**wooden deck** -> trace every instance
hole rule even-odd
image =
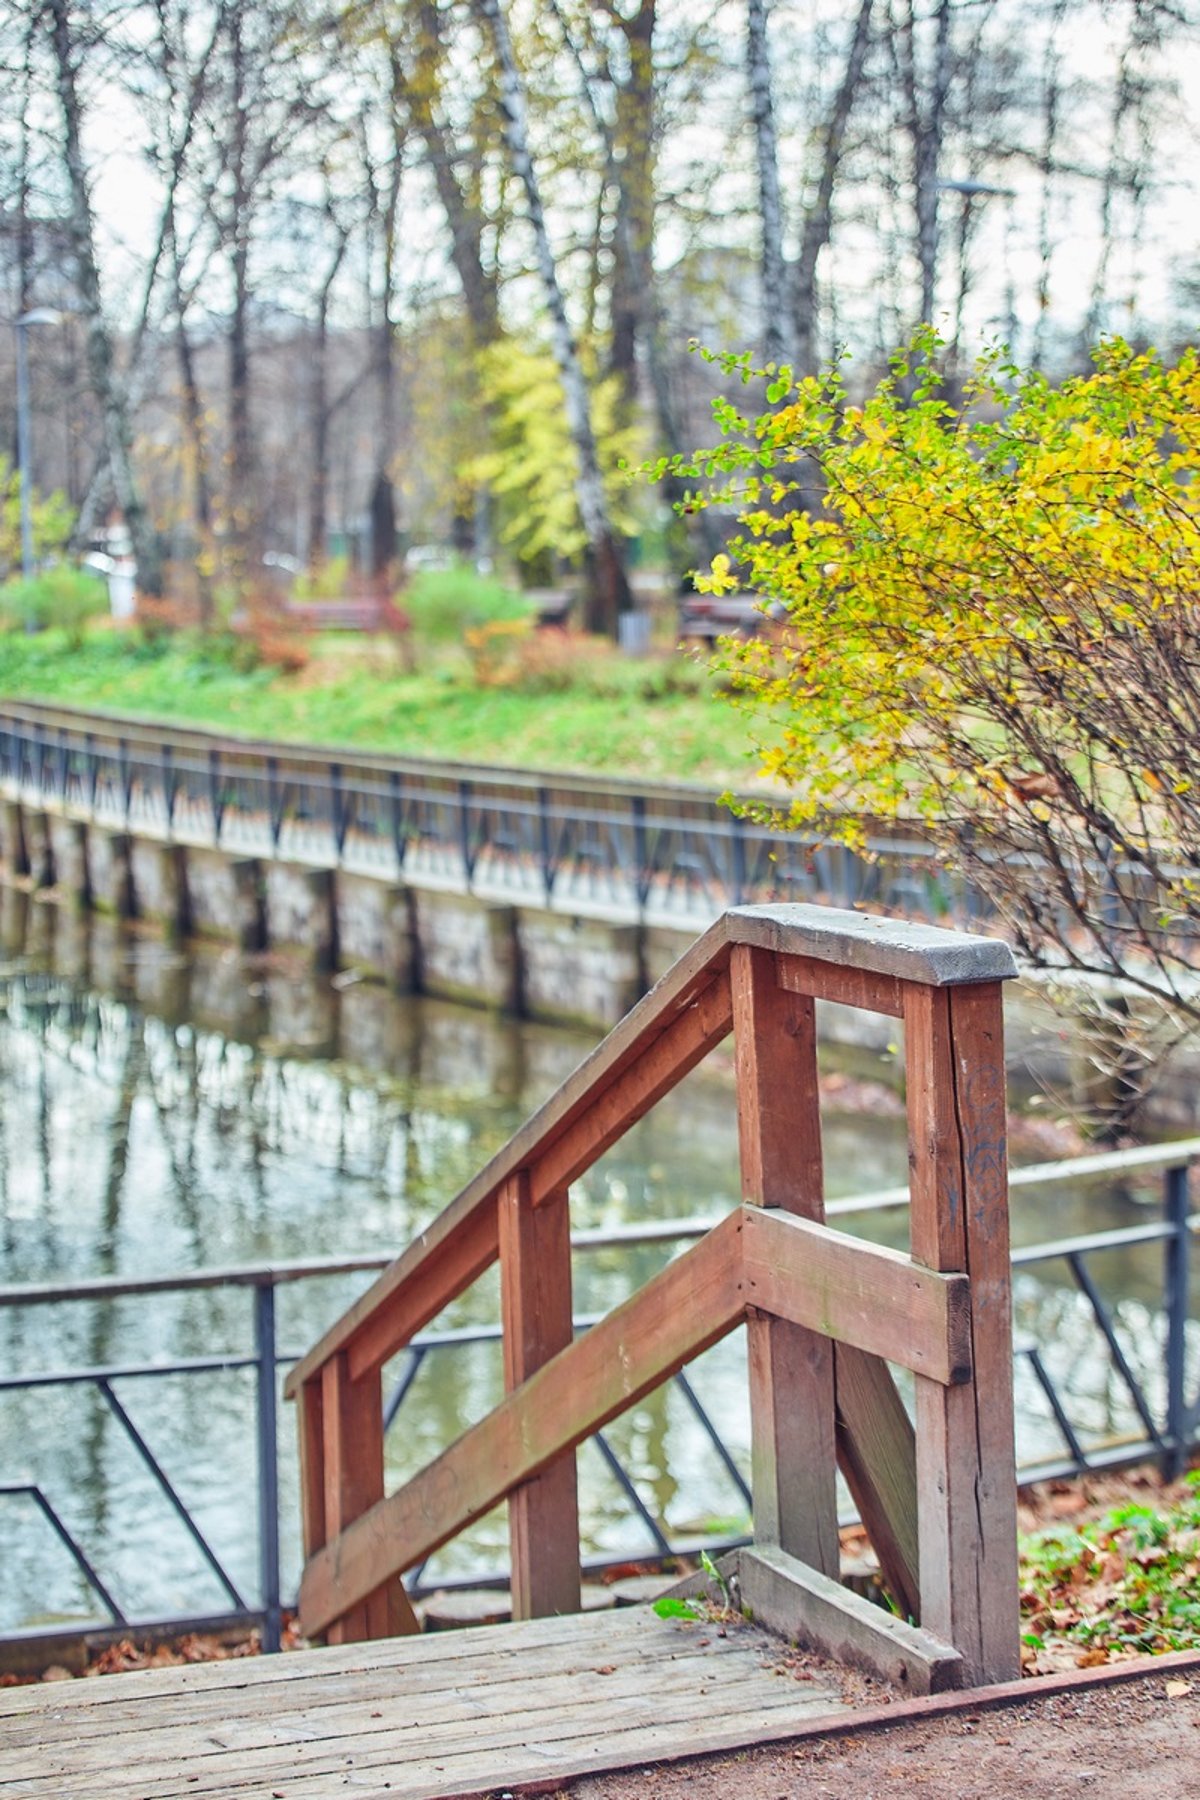
[[[839,1725],[847,1721],[842,1682],[826,1668],[801,1670],[780,1641],[752,1625],[665,1620],[640,1608],[452,1633],[15,1689],[0,1693],[0,1794],[7,1800],[183,1800],[333,1800],[349,1794],[391,1800],[470,1794],[784,1736],[827,1715]]]

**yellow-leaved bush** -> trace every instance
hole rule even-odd
[[[791,820],[862,844],[868,820],[910,818],[997,904],[1031,960],[1130,980],[1199,1016],[1200,872],[1200,363],[1191,349],[1173,363],[1113,340],[1096,349],[1092,371],[1058,385],[990,356],[952,401],[938,372],[943,346],[925,331],[866,399],[852,405],[841,371],[793,382],[788,371],[768,371],[770,409],[754,419],[719,401],[720,444],[671,467],[700,483],[695,504],[737,504],[740,532],[701,585],[755,589],[783,623],[720,651],[737,701],[753,712],[764,771],[788,788]],[[747,358],[727,358],[728,372],[754,377]]]

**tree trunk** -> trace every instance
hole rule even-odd
[[[821,169],[814,201],[806,217],[794,272],[792,302],[795,366],[800,374],[814,373],[819,361],[817,318],[818,308],[817,271],[819,256],[830,240],[832,225],[832,200],[850,117],[861,82],[869,44],[873,0],[860,0],[843,73],[824,127]]]
[[[761,236],[761,294],[763,355],[766,362],[778,366],[787,360],[783,226],[783,210],[771,86],[771,67],[768,37],[768,12],[770,0],[747,0],[746,68],[757,161]]]
[[[655,107],[654,38],[658,0],[641,0],[635,12],[623,19],[614,14],[625,40],[629,74],[615,88],[615,124],[606,159],[609,174],[617,183],[615,233],[612,248],[610,371],[619,377],[626,405],[634,405],[637,389],[637,349],[652,298],[645,281],[650,268],[654,219]]]
[[[203,404],[192,347],[186,326],[181,264],[173,223],[171,233],[172,276],[176,317],[176,349],[179,366],[185,439],[191,449],[192,506],[197,545],[196,571],[199,623],[202,630],[210,631],[214,618],[212,577],[214,544],[212,522],[212,500]]]
[[[319,294],[312,350],[309,396],[310,433],[312,442],[307,554],[309,569],[318,569],[327,557],[328,523],[329,454],[331,414],[328,390],[328,316],[333,287],[345,256],[350,233],[334,222],[337,239],[334,253]]]
[[[462,289],[476,347],[483,347],[499,337],[499,312],[495,277],[485,268],[482,250],[484,217],[457,177],[453,145],[437,113],[436,100],[441,87],[443,54],[439,8],[429,0],[422,0],[417,9],[417,42],[413,71],[410,75],[395,46],[391,48],[393,92],[402,95],[425,146],[427,159],[450,232],[449,254]]]
[[[69,191],[68,229],[76,262],[79,305],[84,318],[90,383],[103,416],[106,454],[115,497],[131,536],[138,588],[149,595],[161,592],[161,570],[155,536],[141,499],[131,461],[132,436],[125,393],[115,363],[112,341],[104,315],[95,246],[91,201],[82,145],[82,106],[76,82],[76,53],[68,0],[47,0],[46,15],[50,24],[58,96],[63,122],[63,151]]]
[[[247,70],[243,26],[243,7],[239,2],[230,10],[230,102],[231,134],[228,159],[230,183],[230,260],[232,280],[232,304],[227,342],[229,439],[228,468],[229,573],[236,591],[244,599],[256,585],[259,529],[256,458],[251,409],[251,362],[249,340],[250,281],[249,277],[251,205],[247,108]]]
[[[928,92],[922,93],[914,14],[910,0],[897,41],[906,92],[915,195],[916,252],[920,282],[919,324],[932,323],[935,308],[939,244],[939,191],[940,163],[951,68],[951,0],[938,0],[934,16],[935,36]]]
[[[551,322],[553,348],[563,391],[569,431],[577,459],[575,493],[587,546],[585,561],[588,588],[586,618],[588,629],[617,637],[619,615],[629,609],[632,603],[620,545],[610,520],[591,417],[587,387],[558,279],[538,182],[529,147],[525,95],[500,0],[475,0],[476,8],[489,27],[496,52],[499,80],[499,100],[513,171],[524,190],[544,299]]]

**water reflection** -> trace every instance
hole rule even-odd
[[[180,954],[158,939],[0,890],[0,1239],[5,1284],[400,1250],[576,1064],[593,1039],[428,1000],[396,999],[374,985],[311,979],[278,960],[248,960],[214,946]],[[38,1480],[132,1616],[225,1606],[227,1600],[94,1386],[0,1393],[0,1450],[4,1481]],[[256,1597],[253,1376],[237,1369],[201,1377],[120,1377],[112,1385],[243,1595]],[[738,1176],[730,1059],[718,1053],[617,1145],[572,1195],[578,1228],[665,1217],[715,1216],[737,1198]],[[253,1343],[249,1291],[219,1290],[0,1312],[0,1357],[10,1373],[250,1354]],[[745,1523],[744,1501],[678,1389],[664,1389],[608,1428],[608,1439],[652,1516],[677,1534]],[[1101,1438],[1130,1427],[1129,1397],[1112,1377],[1087,1310],[1062,1268],[1051,1264],[1018,1273],[1016,1321],[1081,1398],[1081,1435]],[[501,1394],[500,1358],[492,1344],[429,1353],[388,1438],[389,1483],[405,1478],[492,1406]],[[0,1583],[0,1626],[96,1611],[78,1575],[26,1502],[2,1498],[6,1551]],[[907,1151],[900,1109],[840,1111],[834,1094],[824,1120],[829,1193],[860,1192],[902,1180]],[[580,1456],[585,1552],[644,1551],[654,1544],[595,1445]],[[1122,1324],[1130,1354],[1150,1366],[1160,1330],[1161,1251],[1137,1250],[1096,1265],[1107,1292],[1124,1294]],[[1021,1198],[1014,1222],[1018,1241],[1130,1222],[1140,1211],[1133,1194],[1090,1191]],[[671,1249],[646,1245],[576,1258],[576,1312],[604,1312],[661,1267]],[[737,1338],[705,1354],[694,1383],[743,1469],[748,1459],[744,1354]],[[286,1286],[278,1292],[280,1344],[293,1354],[306,1348],[364,1284],[360,1275]],[[1061,1448],[1045,1399],[1018,1370],[1024,1455],[1033,1459]],[[442,1570],[502,1560],[506,1527],[501,1510],[441,1557]],[[298,1577],[292,1419],[283,1411],[285,1588]],[[497,1317],[496,1282],[486,1277],[437,1323],[461,1327]],[[903,1213],[854,1221],[881,1241],[903,1242]]]

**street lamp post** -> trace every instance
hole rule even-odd
[[[26,333],[31,326],[57,324],[61,316],[55,309],[36,308],[18,317],[15,326],[16,350],[18,459],[19,463],[19,488],[22,571],[27,581],[34,573],[34,553],[32,515],[31,442],[29,379]]]

